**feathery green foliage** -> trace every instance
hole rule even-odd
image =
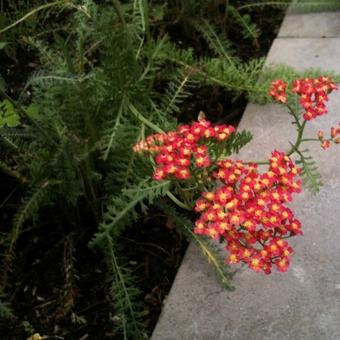
[[[191,219],[168,203],[169,198],[174,200],[176,191],[168,182],[151,181],[152,165],[132,151],[132,146],[150,133],[168,131],[176,126],[175,113],[181,112],[183,104],[188,101],[195,90],[202,86],[217,86],[238,96],[244,94],[258,102],[268,101],[267,90],[272,79],[279,77],[285,80],[297,78],[298,72],[284,67],[263,68],[264,60],[259,58],[244,63],[238,57],[225,29],[227,23],[241,29],[243,37],[257,45],[260,38],[258,29],[247,14],[242,13],[247,4],[238,8],[228,3],[219,22],[213,22],[211,15],[217,11],[210,0],[169,1],[166,6],[150,5],[147,0],[121,1],[116,0],[99,5],[93,0],[70,1],[65,0],[40,5],[11,21],[10,26],[0,28],[8,38],[13,28],[25,30],[24,24],[37,15],[50,20],[53,15],[67,14],[64,25],[55,31],[55,25],[47,43],[43,32],[27,35],[24,41],[39,54],[41,68],[31,75],[17,100],[9,98],[1,84],[2,114],[0,118],[0,144],[2,151],[0,170],[18,181],[23,197],[12,217],[13,222],[5,238],[5,250],[3,256],[2,291],[7,291],[7,276],[15,259],[15,246],[22,233],[33,221],[36,226],[47,216],[52,216],[50,230],[57,224],[66,235],[70,231],[81,235],[85,227],[90,228],[93,236],[90,246],[102,254],[108,266],[107,285],[112,301],[116,336],[121,336],[125,339],[142,339],[146,337],[141,322],[140,306],[136,302],[139,292],[135,288],[135,278],[120,248],[121,237],[128,226],[135,222],[141,214],[146,214],[148,205],[155,204],[170,217],[189,239],[194,241],[212,264],[224,285],[230,287],[230,273],[220,257],[219,250],[206,240],[194,235]],[[189,36],[198,34],[206,53],[199,54],[194,48],[173,42],[165,22],[172,14],[177,18],[172,21],[184,27]],[[251,135],[243,130],[234,135],[226,144],[225,155],[234,153],[251,140]],[[307,157],[301,155],[305,175],[314,189],[316,185],[314,168]],[[0,294],[0,315],[9,316],[11,311]],[[33,97],[26,96],[28,89]]]
[[[165,216],[170,216],[176,227],[187,238],[195,243],[202,254],[208,261],[212,266],[218,278],[225,288],[230,289],[234,289],[230,281],[232,276],[232,273],[229,267],[226,265],[225,260],[222,256],[221,250],[218,245],[214,243],[207,239],[200,237],[193,232],[193,224],[191,220],[186,216],[178,211],[178,209],[171,204],[163,201],[158,201],[156,204],[157,207],[167,215]]]
[[[329,70],[322,70],[318,68],[310,68],[303,71],[299,71],[289,66],[282,64],[277,65],[265,66],[262,70],[257,81],[257,90],[250,93],[249,100],[256,103],[263,104],[272,101],[268,95],[268,90],[273,79],[280,79],[287,83],[291,84],[293,80],[307,77],[314,78],[324,75],[332,78],[336,82],[340,82],[340,75],[333,71]]]
[[[316,165],[316,163],[312,158],[312,157],[307,154],[308,150],[300,151],[298,150],[296,151],[300,159],[295,162],[300,165],[302,169],[301,178],[302,176],[303,181],[307,186],[312,193],[315,193],[319,191],[320,187],[322,184],[321,180],[321,176]]]
[[[258,44],[258,39],[260,34],[260,30],[259,29],[251,20],[250,16],[246,14],[242,15],[239,10],[238,10],[233,6],[229,6],[228,5],[227,10],[229,14],[235,21],[235,23],[239,25],[242,30],[243,36],[246,38],[250,38],[254,41],[257,46]]]
[[[207,42],[211,50],[215,52],[217,56],[218,56],[226,60],[231,64],[233,64],[235,59],[235,53],[232,48],[231,43],[226,37],[218,33],[216,28],[208,21],[202,18],[201,20],[193,23],[195,29],[201,33],[203,37]]]
[[[99,232],[91,243],[92,246],[98,245],[101,241],[107,235],[113,236],[117,238],[125,226],[130,224],[137,219],[138,214],[136,210],[137,204],[141,210],[145,212],[146,210],[145,202],[150,205],[152,203],[158,198],[165,195],[169,189],[169,182],[166,181],[161,183],[146,180],[136,187],[131,187],[122,190],[122,195],[113,197],[110,203],[106,208],[106,212],[103,217],[103,222],[100,227]]]
[[[116,248],[110,235],[107,233],[101,243],[112,277],[111,294],[114,301],[115,310],[115,329],[118,334],[122,334],[122,338],[125,340],[130,339],[147,339],[143,324],[139,321],[141,314],[136,309],[138,299],[140,292],[135,288],[135,280],[129,269],[119,264],[124,258],[120,255],[118,259],[114,249]]]
[[[50,186],[54,184],[53,181],[46,181],[46,182],[38,186],[32,193],[28,193],[27,197],[25,197],[21,206],[18,210],[14,217],[13,222],[13,228],[10,237],[10,243],[9,250],[12,249],[17,239],[24,224],[28,219],[32,219],[39,211],[39,209],[45,200],[48,195],[48,190],[50,190]]]
[[[13,311],[8,303],[3,301],[4,299],[4,298],[3,294],[0,294],[0,318],[2,319],[6,319],[12,317],[13,317]]]

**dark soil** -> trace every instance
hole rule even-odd
[[[193,94],[188,98],[183,105],[183,109],[177,118],[181,122],[186,122],[196,120],[199,112],[203,111],[212,122],[221,122],[231,124],[237,126],[241,119],[248,100],[245,94],[240,95],[217,86],[205,86],[194,90]],[[231,46],[237,57],[246,62],[256,58],[266,57],[271,45],[277,34],[284,16],[284,11],[269,7],[265,10],[261,9],[254,9],[251,11],[242,11],[242,15],[249,15],[252,21],[257,25],[260,30],[260,34],[257,40],[250,39],[244,39],[239,26],[232,25],[228,26],[228,38],[232,44]],[[170,35],[174,41],[180,40],[183,46],[193,48],[198,56],[214,56],[204,40],[197,37],[197,32],[191,29],[189,25],[184,21],[179,21],[178,23],[169,25],[168,29]],[[213,22],[219,23],[224,15],[225,5],[225,1],[220,1],[220,6],[215,9]],[[231,1],[237,7],[245,3],[242,1]],[[187,37],[187,40],[183,40],[183,36]]]
[[[168,218],[155,209],[151,209],[150,215],[130,229],[124,239],[125,242],[126,254],[131,260],[130,264],[133,266],[135,275],[138,277],[137,283],[143,294],[145,318],[145,324],[149,332],[153,330],[161,310],[163,300],[169,292],[182,259],[188,244],[186,239],[178,233],[177,233],[173,224]]]
[[[17,256],[13,270],[9,277],[12,287],[9,299],[15,310],[16,318],[9,320],[0,320],[0,339],[16,340],[25,339],[35,331],[43,335],[59,334],[57,338],[50,335],[49,339],[115,339],[112,329],[114,324],[114,317],[112,313],[112,302],[110,296],[106,295],[107,285],[105,281],[107,266],[102,260],[102,256],[90,250],[87,245],[93,234],[92,228],[86,228],[78,235],[68,233],[62,228],[45,234],[43,230],[51,225],[41,225],[24,233],[19,239],[16,250]],[[149,334],[151,334],[160,313],[164,299],[168,294],[188,244],[176,231],[169,220],[152,207],[148,216],[142,218],[126,232],[122,240],[123,248],[136,277],[138,286],[141,291],[145,325]],[[211,121],[222,121],[237,125],[247,103],[247,98],[226,92],[222,88],[206,86],[198,89],[186,102],[182,112],[178,118],[182,122],[196,119],[199,111],[204,111]],[[282,11],[271,9],[264,12],[259,10],[249,13],[262,31],[257,47],[250,41],[246,45],[238,30],[232,27],[230,31],[234,47],[241,58],[247,60],[266,55],[280,25],[283,15]],[[1,53],[0,73],[6,79],[8,91],[15,97],[19,95],[29,74],[38,68],[38,61],[33,53],[25,51],[19,45],[15,57]],[[0,175],[3,184],[2,197],[6,198],[14,190],[8,176]],[[1,214],[1,220],[5,226],[11,214],[7,212]],[[177,37],[176,27],[172,27],[170,33]],[[14,197],[20,197],[20,188],[17,188]]]

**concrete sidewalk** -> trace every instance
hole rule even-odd
[[[275,272],[269,276],[255,273],[243,267],[235,276],[233,282],[236,290],[232,292],[223,290],[207,260],[199,254],[195,246],[191,244],[184,259],[153,335],[152,340],[204,340],[245,339],[260,340],[271,339],[275,340],[288,339],[340,339],[340,147],[333,146],[327,151],[322,151],[319,145],[310,146],[322,174],[324,185],[319,193],[314,196],[305,189],[303,193],[295,196],[293,209],[297,217],[302,221],[304,236],[292,239],[290,243],[294,246],[293,262],[289,271],[283,274]],[[274,42],[267,58],[267,64],[285,63],[301,70],[310,67],[317,67],[340,72],[340,12],[314,14],[287,14],[278,37]],[[247,129],[255,135],[253,141],[242,150],[239,157],[245,160],[262,159],[268,157],[273,149],[284,150],[289,148],[288,140],[295,140],[295,131],[286,112],[278,105],[261,105],[249,104],[240,125],[240,129]],[[330,126],[338,125],[340,118],[340,91],[332,93],[328,104],[329,114],[312,122],[306,132],[313,138],[320,128],[328,132]]]

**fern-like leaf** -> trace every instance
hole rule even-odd
[[[315,162],[312,158],[312,157],[305,154],[309,151],[308,150],[302,151],[296,150],[296,151],[300,157],[301,158],[295,162],[300,165],[302,169],[301,176],[304,182],[313,194],[319,191],[320,187],[322,184],[321,178],[321,174],[319,172]]]
[[[45,187],[40,186],[32,193],[25,198],[20,208],[16,214],[14,218],[14,226],[11,238],[11,244],[14,244],[24,223],[30,218],[34,216],[39,209],[40,205],[43,201],[44,197]]]
[[[123,97],[117,114],[114,121],[112,124],[113,126],[108,129],[104,134],[103,141],[104,139],[103,152],[103,159],[106,161],[112,148],[117,139],[117,133],[119,128],[122,123],[123,118],[123,114],[127,111],[127,106],[125,97]]]
[[[67,73],[51,74],[43,70],[39,70],[34,72],[28,80],[25,85],[23,92],[30,86],[33,85],[39,86],[42,88],[47,88],[54,85],[59,84],[69,83],[73,84],[84,81],[90,78],[91,75],[78,75]]]
[[[223,36],[218,34],[215,28],[207,20],[203,19],[199,21],[194,21],[193,25],[194,25],[195,29],[201,33],[203,37],[207,42],[212,51],[214,51],[216,54],[218,56],[225,59],[233,66],[235,58],[232,52],[231,42]]]
[[[33,190],[25,197],[23,202],[14,217],[13,222],[13,227],[10,236],[10,250],[13,248],[16,241],[25,222],[34,217],[45,203],[45,199],[49,192],[51,186],[58,183],[54,181],[47,181],[38,186]]]
[[[0,319],[7,319],[13,317],[13,312],[11,308],[9,303],[5,301],[5,297],[4,294],[0,294]]]
[[[123,190],[122,194],[118,196],[114,196],[111,200],[106,209],[106,213],[104,215],[104,220],[101,225],[99,231],[90,243],[91,246],[101,245],[100,244],[105,236],[107,234],[115,238],[119,236],[123,228],[136,220],[138,216],[136,209],[138,205],[142,211],[146,211],[145,201],[149,204],[153,203],[158,198],[165,195],[169,189],[171,183],[167,181],[161,182],[157,182],[147,179],[140,184]]]
[[[121,334],[122,334],[124,340],[133,339],[137,340],[148,339],[142,323],[139,321],[141,314],[138,310],[138,305],[136,302],[140,294],[139,290],[135,286],[135,280],[130,270],[129,270],[124,266],[120,264],[122,257],[117,255],[116,252],[117,247],[112,239],[110,235],[106,234],[101,247],[110,268],[112,277],[111,286],[111,294],[114,301],[115,315],[114,319],[115,325],[115,330]]]
[[[22,204],[15,215],[13,221],[13,225],[11,230],[8,236],[7,244],[7,248],[3,256],[3,259],[1,271],[1,283],[5,288],[7,281],[7,275],[15,256],[14,251],[15,245],[23,226],[26,221],[34,217],[45,202],[49,188],[49,182],[47,181],[41,185],[36,187],[33,192],[28,193]]]
[[[282,64],[277,65],[264,67],[258,75],[258,80],[254,89],[254,91],[249,92],[250,96],[249,98],[251,102],[262,104],[269,102],[272,98],[268,94],[268,90],[270,87],[272,81],[276,79],[281,79],[287,83],[292,83],[293,80],[300,78],[307,78],[305,77],[315,78],[320,76],[325,75],[332,78],[336,82],[340,82],[340,75],[333,71],[329,70],[322,70],[318,68],[310,68],[303,71],[299,71],[289,66]]]
[[[137,30],[137,35],[136,33],[137,38],[139,41],[139,46],[137,50],[136,57],[136,59],[138,59],[140,55],[146,36],[147,33],[149,29],[148,25],[148,6],[146,1],[144,0],[135,0],[133,6],[133,18],[134,26]]]
[[[182,233],[186,236],[188,240],[192,241],[196,244],[203,255],[207,258],[208,262],[212,265],[217,276],[221,282],[223,286],[227,289],[234,289],[230,281],[232,274],[229,266],[225,263],[224,259],[221,255],[221,249],[217,245],[206,239],[200,236],[196,235],[193,231],[193,225],[192,221],[185,216],[178,212],[176,208],[169,204],[162,201],[155,204],[168,216],[172,219],[176,226],[176,230]]]
[[[250,142],[252,139],[252,135],[249,131],[243,130],[244,131],[236,132],[237,133],[231,135],[230,139],[228,141],[227,148],[227,152],[228,150],[229,154],[238,153],[240,149]]]
[[[233,6],[228,6],[227,9],[228,11],[230,16],[234,18],[235,22],[241,27],[244,38],[251,38],[258,46],[258,39],[260,35],[260,31],[256,24],[251,21],[251,17],[248,15],[243,15]]]
[[[164,105],[164,115],[169,115],[170,113],[179,112],[180,110],[180,104],[191,94],[190,90],[194,85],[191,81],[192,72],[188,69],[184,69],[184,71],[180,72],[178,77],[177,77],[172,81],[169,84],[165,94]]]

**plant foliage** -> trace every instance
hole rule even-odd
[[[167,203],[172,188],[169,182],[159,183],[147,179],[152,169],[148,162],[131,151],[133,145],[150,133],[166,131],[176,125],[175,117],[197,88],[204,86],[217,86],[238,96],[244,94],[258,102],[267,101],[268,83],[280,73],[283,79],[296,77],[296,71],[282,67],[262,69],[265,61],[261,58],[245,62],[236,56],[235,49],[224,28],[226,22],[240,29],[245,40],[258,44],[261,33],[248,14],[242,12],[251,2],[238,8],[230,4],[225,9],[221,19],[216,24],[208,14],[218,11],[214,1],[169,1],[164,5],[152,4],[145,0],[103,2],[99,5],[93,0],[39,2],[35,8],[8,16],[0,29],[10,44],[0,43],[0,48],[13,58],[12,44],[23,29],[25,38],[19,43],[25,43],[38,54],[41,67],[30,76],[20,94],[14,101],[5,91],[5,82],[0,76],[0,144],[2,151],[0,170],[20,186],[20,194],[6,234],[1,236],[2,254],[2,293],[9,289],[8,276],[15,263],[16,246],[20,237],[32,227],[43,228],[45,219],[49,220],[48,232],[59,226],[63,239],[89,229],[92,235],[91,248],[100,251],[107,263],[108,279],[105,288],[110,294],[114,308],[115,334],[126,339],[142,339],[146,337],[141,322],[141,308],[136,302],[139,293],[134,286],[134,275],[120,248],[121,237],[128,226],[135,222],[141,214],[145,214],[148,206],[155,203],[180,226],[184,226],[184,234],[193,239],[212,264],[225,285],[229,285],[229,274],[224,272],[218,253],[209,243],[193,234],[190,219]],[[200,49],[208,47],[210,52],[198,54],[193,46],[175,43],[167,24],[168,20],[185,28],[188,37],[199,33]],[[225,154],[236,152],[251,139],[251,135],[241,131],[229,141]],[[0,295],[0,317],[11,317],[11,309]],[[314,169],[307,156],[301,155],[307,180]],[[252,6],[288,6],[288,1],[258,2]],[[61,13],[65,14],[62,25],[58,25]],[[40,24],[50,29],[41,33]],[[313,188],[318,184],[314,179],[310,181]]]

